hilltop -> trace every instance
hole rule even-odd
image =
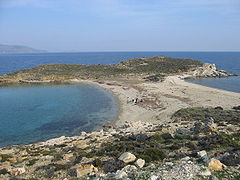
[[[19,45],[6,45],[0,44],[0,54],[4,54],[17,53],[40,53],[45,52],[47,51],[35,49],[30,47]]]

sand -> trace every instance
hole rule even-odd
[[[75,82],[81,82],[99,86],[114,93],[117,97],[119,101],[120,109],[119,117],[115,124],[118,126],[122,125],[126,122],[135,122],[139,121],[146,122],[150,122],[154,124],[165,124],[171,121],[171,116],[177,111],[182,108],[193,107],[213,107],[220,106],[226,109],[231,109],[232,107],[240,105],[240,93],[236,93],[212,88],[190,83],[183,80],[181,76],[168,76],[164,82],[146,82],[138,81],[134,83],[129,83],[122,81],[112,81],[80,80],[75,80]],[[137,98],[143,101],[138,103],[128,102],[132,100]]]

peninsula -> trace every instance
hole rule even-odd
[[[99,86],[111,91],[119,98],[120,112],[118,120],[113,124],[108,123],[99,131],[87,133],[83,132],[77,136],[71,137],[62,137],[28,145],[13,146],[0,149],[0,179],[7,179],[11,177],[27,179],[81,179],[85,178],[110,179],[172,179],[176,178],[189,180],[198,179],[239,179],[240,151],[239,127],[240,119],[240,94],[206,87],[185,82],[184,78],[219,77],[228,77],[228,73],[222,70],[218,70],[215,65],[189,59],[179,59],[160,56],[126,60],[114,65],[87,65],[65,64],[48,64],[18,71],[0,76],[0,86],[25,83],[87,83]]]

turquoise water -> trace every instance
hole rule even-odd
[[[82,131],[91,131],[101,126],[105,121],[112,121],[116,119],[118,111],[118,106],[115,97],[110,93],[98,87],[84,84],[76,84],[72,85],[59,85],[37,86],[11,87],[0,87],[0,146],[4,146],[16,144],[22,144],[45,140],[63,135],[68,136],[75,135]]]

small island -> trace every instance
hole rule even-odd
[[[240,177],[239,171],[240,147],[240,130],[239,126],[240,120],[240,94],[206,87],[186,82],[184,78],[219,77],[226,77],[230,75],[226,72],[217,69],[215,65],[189,59],[181,59],[159,56],[157,57],[148,57],[126,60],[114,65],[88,65],[66,64],[47,64],[21,70],[0,76],[0,86],[10,86],[15,84],[36,83],[86,83],[99,86],[113,92],[119,100],[120,112],[118,119],[115,123],[106,123],[101,130],[93,132],[83,132],[77,136],[69,137],[61,137],[43,142],[39,142],[28,145],[5,147],[0,149],[0,179],[6,179],[12,177],[26,179],[82,179],[86,178],[109,179],[153,179],[157,177],[161,179],[173,178],[177,174],[179,179],[207,179],[211,176],[220,179],[236,179]]]

